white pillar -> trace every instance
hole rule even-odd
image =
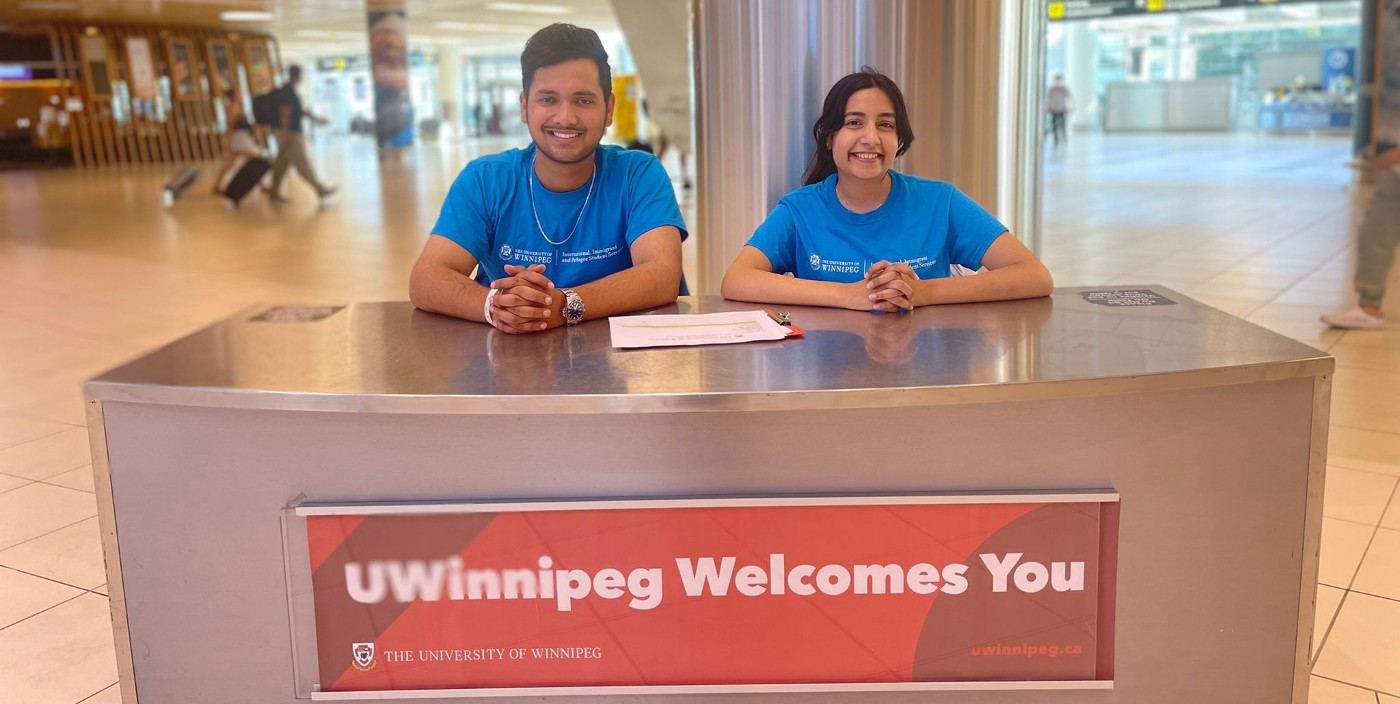
[[[1065,74],[1066,84],[1074,99],[1075,110],[1070,117],[1070,127],[1074,129],[1091,129],[1093,116],[1091,109],[1095,102],[1095,88],[1098,45],[1097,35],[1091,31],[1087,20],[1065,22],[1065,45],[1066,67]]]
[[[458,138],[466,133],[465,124],[463,120],[463,87],[462,72],[463,52],[462,47],[449,43],[438,47],[438,93],[441,101],[440,112],[444,138]]]

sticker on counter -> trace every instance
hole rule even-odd
[[[1105,306],[1118,307],[1131,307],[1165,305],[1175,305],[1176,302],[1150,290],[1142,289],[1130,290],[1086,291],[1080,292],[1081,297],[1088,303]]]
[[[248,320],[250,322],[299,323],[316,322],[327,318],[344,309],[346,306],[318,307],[294,306],[281,306],[268,309]]]

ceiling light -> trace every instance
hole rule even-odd
[[[48,11],[75,11],[80,9],[80,4],[72,0],[30,0],[25,2],[21,2],[18,7],[23,10]]]
[[[565,6],[534,3],[512,2],[491,2],[486,5],[486,9],[507,12],[516,12],[551,15],[558,15],[569,14],[573,12],[573,8]]]
[[[346,31],[318,30],[313,29],[300,29],[295,32],[295,37],[305,39],[328,39],[352,41],[357,40],[361,40],[367,37],[366,32]]]
[[[268,22],[274,19],[273,13],[263,11],[224,11],[220,13],[220,20],[227,22]]]
[[[511,33],[532,33],[539,28],[525,26],[475,22],[439,21],[434,24],[437,29],[460,31],[498,32]]]

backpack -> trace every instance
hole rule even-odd
[[[284,102],[281,87],[254,97],[252,103],[252,113],[253,121],[259,124],[276,127],[279,121],[279,110]]]

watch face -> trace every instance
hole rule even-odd
[[[575,324],[581,321],[585,311],[585,307],[581,298],[571,291],[565,292],[565,303],[562,312],[563,317],[568,324]]]

